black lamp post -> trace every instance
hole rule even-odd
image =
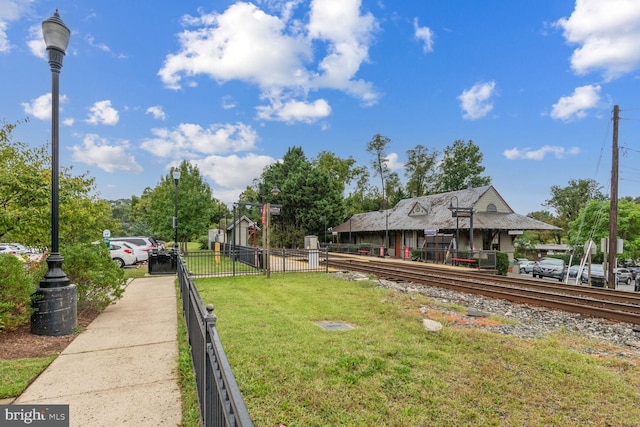
[[[34,295],[32,306],[35,310],[31,318],[31,333],[39,335],[57,336],[71,334],[76,325],[77,317],[77,291],[76,286],[72,284],[62,269],[63,258],[59,251],[59,96],[59,76],[63,60],[70,38],[70,29],[62,22],[57,10],[53,16],[42,22],[42,29],[48,55],[48,61],[52,75],[52,115],[51,140],[52,146],[51,169],[51,251],[47,259],[48,269]]]
[[[448,208],[452,213],[452,217],[456,217],[456,252],[457,254],[458,242],[458,217],[468,217],[470,221],[469,250],[469,258],[473,258],[474,253],[473,246],[473,217],[474,211],[473,207],[462,207],[458,206],[458,200],[456,196],[453,196],[450,201],[450,205]],[[456,203],[455,207],[453,204],[453,200],[455,197]]]
[[[173,176],[175,187],[175,198],[174,209],[175,207],[174,216],[174,249],[177,253],[179,251],[178,238],[178,187],[180,176],[180,170],[176,167],[173,172]]]

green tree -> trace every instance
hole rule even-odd
[[[180,174],[178,185],[178,239],[182,246],[188,241],[196,240],[200,236],[206,233],[212,223],[216,223],[223,215],[223,211],[220,207],[221,203],[213,198],[210,186],[202,179],[198,167],[184,160],[179,166]],[[175,199],[176,189],[172,169],[166,176],[162,177],[159,183],[148,195],[148,206],[144,206],[144,220],[149,223],[154,235],[166,240],[174,241],[173,217],[175,212]],[[187,250],[185,245],[182,250]]]
[[[436,179],[438,174],[437,169],[437,158],[439,154],[436,150],[430,152],[428,149],[421,145],[417,145],[415,148],[407,151],[407,160],[404,166],[404,173],[408,180],[406,187],[409,195],[420,197],[425,195],[432,194],[435,190]]]
[[[304,236],[310,234],[320,234],[324,229],[325,222],[329,226],[341,223],[344,218],[344,201],[342,193],[344,188],[344,184],[337,175],[308,161],[301,147],[292,147],[287,151],[281,162],[270,165],[263,173],[258,193],[265,195],[266,201],[282,205],[280,215],[272,217],[271,241],[273,246],[300,247],[304,240]],[[278,196],[273,196],[269,190],[275,185],[281,190]]]
[[[485,171],[485,167],[482,165],[483,155],[480,151],[480,148],[470,140],[466,143],[462,140],[456,140],[452,145],[448,146],[444,149],[443,156],[440,166],[440,173],[437,179],[436,186],[437,192],[448,192],[488,185],[492,182],[490,177],[480,175]]]
[[[382,204],[382,198],[379,190],[375,187],[371,186],[370,181],[370,176],[367,168],[363,167],[358,168],[358,173],[355,178],[356,183],[353,189],[345,199],[346,219],[358,213],[368,212],[379,209]]]
[[[51,227],[51,188],[50,159],[44,147],[30,148],[25,143],[12,140],[12,132],[18,124],[7,124],[3,122],[0,128],[0,207],[0,240],[18,241],[32,246],[46,246],[50,245]],[[59,241],[61,246],[81,241],[99,240],[105,228],[117,228],[117,224],[112,218],[110,205],[95,196],[94,179],[85,174],[74,176],[71,168],[62,168],[60,172],[59,187]]]
[[[366,149],[372,156],[371,162],[374,172],[374,176],[379,176],[381,180],[381,184],[382,198],[384,202],[387,201],[385,190],[386,190],[386,181],[389,176],[390,170],[388,164],[389,160],[387,151],[388,147],[391,142],[390,138],[379,134],[375,134],[368,144]],[[387,207],[385,203],[385,209]]]
[[[554,186],[551,187],[551,198],[545,201],[544,205],[553,208],[557,214],[555,225],[567,230],[570,223],[578,218],[580,212],[587,204],[590,200],[601,201],[608,199],[601,191],[602,187],[595,181],[591,179],[571,179],[566,187]]]
[[[548,243],[552,242],[560,244],[562,236],[566,236],[566,231],[525,231],[525,237],[529,239],[531,242],[538,243]],[[527,214],[527,216],[548,224],[559,226],[557,219],[551,212],[544,210],[540,211],[535,211]]]
[[[589,239],[593,239],[599,249],[601,238],[609,237],[609,201],[605,200],[591,200],[579,214],[575,220],[569,223],[569,238],[581,248]],[[636,260],[640,259],[640,205],[630,200],[619,200],[618,209],[618,234],[617,238],[624,240],[624,250],[623,254],[619,255],[619,260],[630,259]]]

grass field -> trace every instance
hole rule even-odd
[[[638,359],[588,355],[587,351],[603,344],[563,333],[548,336],[542,339],[528,340],[445,324],[444,329],[436,334],[423,329],[420,307],[435,305],[427,297],[397,293],[377,287],[373,282],[347,281],[324,274],[275,274],[269,279],[259,276],[203,279],[195,281],[205,303],[214,303],[218,331],[255,426],[264,426],[386,426],[640,426],[640,370]],[[344,322],[354,327],[350,330],[324,330],[315,323],[323,320]]]

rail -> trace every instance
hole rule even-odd
[[[190,345],[198,399],[203,427],[253,427],[252,422],[216,330],[216,317],[213,313],[213,305],[205,306],[195,286],[194,277],[188,271],[183,257],[179,255],[178,260],[177,273],[182,301],[182,307]]]

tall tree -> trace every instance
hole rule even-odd
[[[180,174],[178,186],[178,238],[180,242],[195,240],[205,234],[209,228],[210,224],[217,222],[223,215],[224,208],[220,207],[221,203],[213,199],[211,187],[202,179],[198,167],[184,160],[179,166]],[[173,218],[175,207],[175,194],[176,190],[173,175],[173,169],[167,175],[161,178],[160,182],[149,195],[149,211],[145,213],[145,219],[150,225],[154,235],[167,240],[174,240]]]
[[[441,171],[436,184],[437,192],[446,192],[478,187],[488,185],[492,182],[490,177],[480,175],[485,171],[485,167],[482,165],[483,155],[480,151],[480,148],[470,140],[466,143],[462,140],[456,140],[452,145],[448,146],[444,149],[443,156],[440,166]]]
[[[569,223],[577,219],[581,209],[585,207],[590,200],[602,201],[607,199],[607,196],[601,191],[602,187],[595,181],[591,179],[571,179],[566,187],[552,186],[550,190],[552,197],[545,201],[544,205],[553,208],[557,214],[555,225],[567,230]]]
[[[437,158],[439,154],[436,150],[430,151],[422,145],[418,145],[414,149],[407,150],[407,160],[404,167],[404,173],[408,180],[406,187],[409,194],[418,197],[430,194],[434,192],[437,175]]]
[[[282,161],[271,165],[263,172],[262,181],[266,195],[267,201],[282,205],[281,214],[272,218],[272,244],[293,247],[299,247],[303,244],[305,234],[319,234],[323,232],[325,223],[329,226],[341,223],[344,218],[343,184],[336,176],[308,161],[301,147],[291,147],[285,154]],[[269,192],[273,185],[277,185],[280,190],[279,195],[274,197]]]
[[[0,135],[0,240],[16,241],[35,246],[46,246],[50,245],[51,229],[51,179],[50,158],[45,147],[29,148],[26,143],[13,141],[12,132],[18,124],[7,124],[1,121]],[[71,243],[92,241],[101,238],[104,228],[117,230],[118,223],[113,221],[109,204],[95,196],[94,179],[86,174],[74,176],[71,168],[62,168],[60,172],[59,187],[59,238],[61,247]]]
[[[374,176],[379,176],[381,180],[381,184],[382,198],[385,203],[386,208],[386,196],[385,192],[386,186],[386,181],[390,172],[388,165],[389,160],[387,150],[388,150],[388,146],[391,142],[390,138],[377,134],[368,142],[366,150],[373,156],[371,162],[374,172]]]
[[[593,199],[587,203],[585,207],[580,211],[575,220],[571,221],[568,226],[569,239],[573,242],[577,242],[580,247],[590,239],[593,239],[599,251],[601,238],[609,237],[609,201]],[[637,260],[640,256],[640,205],[632,201],[621,199],[618,205],[618,238],[622,239],[624,243],[624,252],[619,255],[619,260],[630,259]],[[582,218],[588,226],[584,227]]]

